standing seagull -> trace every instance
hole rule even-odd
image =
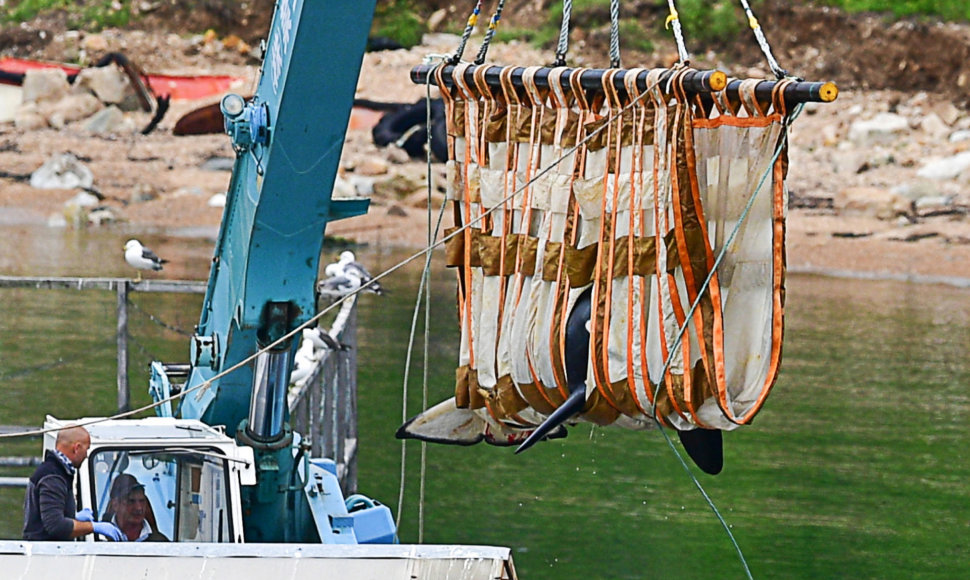
[[[376,294],[381,295],[384,291],[379,282],[372,282],[373,277],[361,264],[357,262],[354,254],[350,251],[345,251],[340,254],[338,263],[342,270],[342,274],[346,277],[358,279],[361,286],[365,286],[365,289]]]
[[[137,240],[132,239],[126,242],[124,247],[125,253],[125,258],[128,264],[139,270],[136,282],[141,282],[141,270],[150,270],[159,271],[163,269],[163,265],[167,260],[160,259],[153,251],[145,247]]]

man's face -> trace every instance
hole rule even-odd
[[[123,527],[130,526],[141,526],[145,519],[147,508],[147,499],[142,489],[135,489],[125,498],[121,498],[117,500],[118,504],[116,514],[118,524]]]
[[[89,435],[85,435],[83,439],[73,443],[70,447],[69,453],[65,453],[76,468],[80,466],[87,457],[91,441]]]

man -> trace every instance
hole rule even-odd
[[[44,461],[29,479],[24,505],[24,516],[23,539],[28,540],[66,541],[92,533],[98,533],[114,541],[122,541],[122,533],[113,525],[106,522],[94,522],[90,508],[76,514],[76,504],[72,489],[73,479],[77,469],[85,459],[90,445],[90,434],[81,426],[69,426],[59,431],[55,443],[55,449],[46,452]]]
[[[109,507],[104,517],[120,529],[124,535],[124,539],[131,541],[169,541],[169,539],[155,529],[150,505],[144,491],[144,485],[138,482],[136,478],[129,474],[121,474],[112,482]]]

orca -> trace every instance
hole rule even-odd
[[[581,412],[586,402],[586,379],[588,368],[590,334],[587,325],[591,316],[591,288],[588,288],[577,300],[567,320],[565,344],[565,364],[569,395],[565,402],[546,418],[516,450],[515,454],[521,453],[542,439],[551,431],[562,425],[563,423]]]
[[[564,423],[581,412],[586,402],[586,380],[588,369],[590,335],[587,324],[591,318],[591,287],[581,294],[574,306],[567,320],[565,350],[565,363],[569,395],[565,402],[546,418],[514,452],[517,454],[527,450],[553,430],[561,428]],[[677,430],[679,438],[689,457],[704,472],[713,475],[719,474],[723,467],[723,443],[721,430],[698,428],[684,431]]]

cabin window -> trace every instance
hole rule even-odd
[[[233,542],[231,510],[228,488],[228,467],[226,458],[216,449],[151,448],[147,449],[102,449],[93,453],[89,459],[92,485],[93,509],[98,519],[112,521],[129,529],[131,538],[141,526],[141,541]]]

